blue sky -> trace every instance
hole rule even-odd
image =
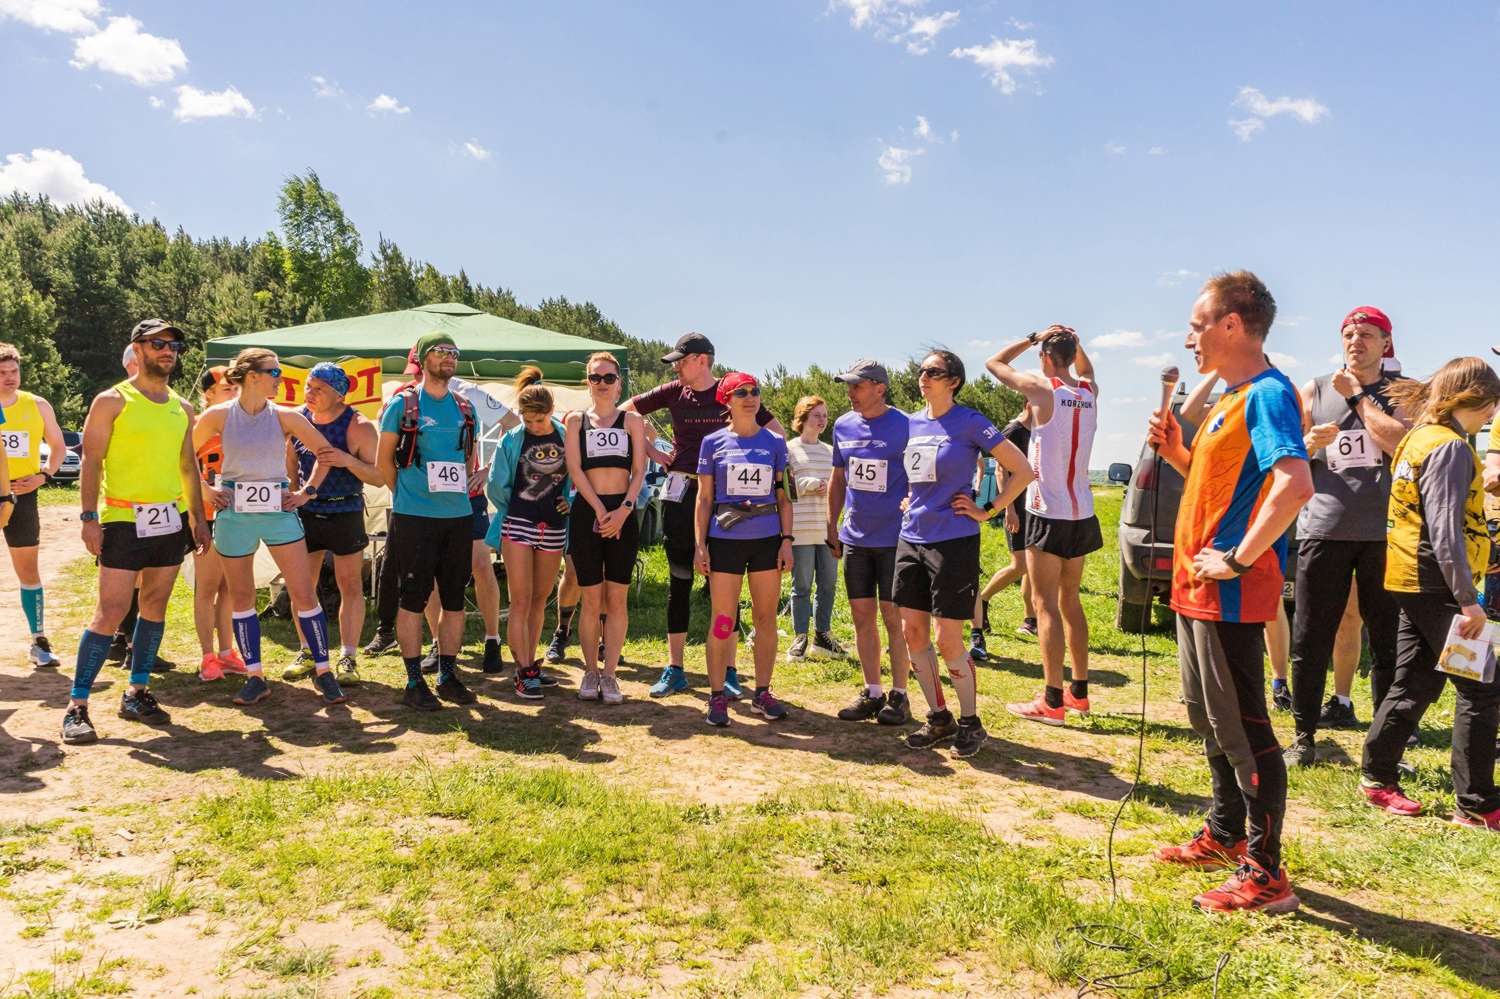
[[[1398,353],[1410,374],[1500,341],[1495,319],[1500,209],[1500,5],[1347,3],[1257,5],[1044,3],[949,0],[772,0],[756,3],[618,2],[261,4],[0,0],[0,189],[45,190],[63,199],[101,192],[195,235],[254,235],[273,227],[276,186],[289,173],[315,167],[372,245],[383,231],[411,254],[533,300],[556,293],[593,301],[631,332],[670,340],[688,328],[711,334],[725,363],[748,368],[840,364],[862,353],[895,360],[942,342],[977,364],[996,344],[1058,320],[1096,346],[1106,414],[1093,464],[1135,457],[1162,363],[1189,365],[1180,338],[1197,284],[1212,271],[1246,265],[1265,277],[1282,309],[1269,343],[1298,383],[1331,367],[1339,320],[1353,305],[1375,304],[1394,317]]]

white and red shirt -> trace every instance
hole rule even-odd
[[[1028,458],[1036,479],[1027,487],[1026,510],[1031,514],[1057,520],[1085,520],[1095,515],[1089,477],[1089,462],[1097,425],[1097,398],[1092,384],[1081,380],[1075,387],[1054,376],[1051,380],[1054,405],[1051,420],[1032,429]]]

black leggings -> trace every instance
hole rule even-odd
[[[663,542],[670,573],[667,610],[667,634],[681,634],[688,632],[690,617],[690,600],[695,576],[693,562],[696,544],[694,520],[697,496],[697,479],[692,476],[680,501],[663,503]]]

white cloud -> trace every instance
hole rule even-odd
[[[1196,279],[1200,276],[1198,272],[1186,269],[1180,268],[1175,270],[1165,271],[1157,279],[1158,286],[1168,288],[1177,287],[1188,281]]]
[[[336,82],[320,75],[313,75],[308,78],[313,83],[315,96],[321,98],[335,98],[343,95],[344,91]]]
[[[1247,142],[1265,128],[1266,120],[1283,115],[1289,115],[1306,124],[1315,124],[1330,115],[1329,108],[1314,98],[1309,97],[1299,98],[1282,97],[1274,99],[1268,98],[1259,89],[1243,85],[1232,105],[1248,113],[1249,117],[1229,120],[1229,125],[1241,142]]]
[[[925,154],[926,150],[905,148],[887,145],[877,158],[877,163],[883,174],[885,182],[890,185],[904,185],[910,183],[912,176],[911,162],[914,158]]]
[[[148,96],[148,105],[154,109],[159,109],[164,105],[164,101],[159,97],[154,95]]]
[[[1094,350],[1117,348],[1134,348],[1143,347],[1149,342],[1146,336],[1142,331],[1119,330],[1096,336],[1089,342],[1089,349]]]
[[[257,113],[253,104],[232,85],[220,91],[203,91],[191,86],[184,85],[177,88],[177,104],[173,114],[178,121],[189,121],[207,118],[226,117],[255,117]]]
[[[960,12],[955,10],[931,15],[923,15],[912,18],[907,28],[901,37],[905,42],[907,51],[915,55],[924,55],[930,52],[937,35],[956,24],[960,17]]]
[[[953,49],[950,53],[950,58],[967,59],[974,62],[995,87],[1005,94],[1013,94],[1017,88],[1016,73],[1031,74],[1034,70],[1051,67],[1054,62],[1054,57],[1039,52],[1035,39],[1007,39],[993,38],[989,44]]]
[[[994,347],[996,342],[991,339],[979,339],[977,338],[966,341],[966,346],[973,349],[990,349]]]
[[[1167,153],[1167,148],[1163,146],[1153,146],[1148,149],[1148,156],[1165,156]]]
[[[188,66],[188,60],[178,40],[155,36],[141,31],[141,22],[130,16],[110,18],[105,29],[81,38],[75,43],[73,65],[80,69],[93,67],[122,76],[139,85],[148,86],[169,82]]]
[[[462,144],[462,148],[465,154],[479,161],[484,161],[491,158],[491,152],[480,144],[477,139],[469,139]]]
[[[1171,363],[1176,359],[1177,355],[1170,352],[1163,352],[1158,354],[1133,357],[1131,363],[1143,367],[1161,367]]]
[[[960,136],[960,132],[956,128],[950,132],[949,141],[953,143],[958,143]]]
[[[401,104],[397,99],[387,94],[381,93],[366,107],[371,112],[384,112],[402,115],[409,113],[410,108]]]
[[[957,23],[961,13],[956,10],[933,13],[922,12],[929,0],[831,0],[830,9],[848,11],[850,25],[857,30],[871,29],[876,37],[894,43],[902,43],[912,55],[924,55],[930,52],[938,35]]]
[[[1295,368],[1300,366],[1300,361],[1294,356],[1284,353],[1276,351],[1268,351],[1267,355],[1271,361],[1276,367],[1284,369]]]
[[[1014,29],[1018,31],[1024,32],[1032,30],[1035,26],[1035,22],[1029,22],[1020,20],[1013,17],[1008,19],[1007,24]]]
[[[81,163],[57,149],[32,149],[31,154],[13,153],[6,156],[4,164],[0,166],[0,193],[16,192],[48,197],[61,206],[78,205],[97,200],[126,212],[130,211],[129,206],[112,190],[87,178]]]
[[[1263,119],[1251,117],[1243,119],[1230,119],[1229,125],[1241,142],[1248,142],[1256,134],[1264,129],[1265,123]]]
[[[1123,156],[1128,151],[1126,146],[1122,144],[1111,142],[1107,142],[1104,146],[1104,151],[1109,155],[1113,157]]]
[[[929,123],[925,116],[917,115],[917,126],[914,133],[919,137],[930,142],[932,135],[932,131]]]
[[[98,30],[94,20],[102,14],[102,5],[96,0],[0,0],[0,18],[8,17],[37,28],[74,34],[90,33]]]

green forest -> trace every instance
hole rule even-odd
[[[140,319],[157,315],[181,325],[190,341],[177,377],[183,394],[203,366],[205,339],[443,302],[459,302],[518,322],[619,345],[631,373],[631,388],[638,392],[672,376],[659,359],[671,345],[630,335],[591,302],[555,297],[527,306],[507,288],[474,283],[464,270],[450,275],[408,253],[382,234],[368,251],[354,222],[345,215],[338,198],[312,170],[287,178],[276,197],[280,228],[256,238],[198,237],[99,203],[62,208],[46,199],[14,193],[0,203],[0,340],[18,345],[25,361],[25,387],[53,401],[66,428],[79,428],[93,394],[121,379],[120,356],[129,328]],[[847,409],[846,396],[830,371],[813,366],[797,373],[780,365],[762,374],[766,403],[786,422],[801,395],[818,394],[828,401],[833,418]],[[999,422],[1019,411],[1020,397],[975,372],[959,398]],[[929,343],[913,344],[904,367],[892,367],[891,403],[909,411],[920,406],[915,370],[922,351],[943,341],[936,330]]]

